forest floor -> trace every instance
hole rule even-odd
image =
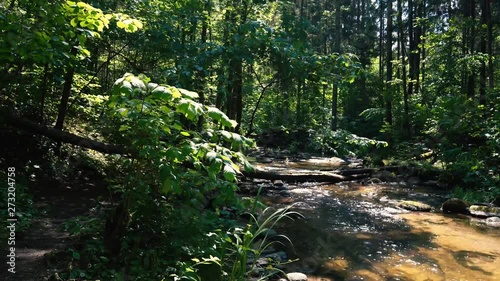
[[[53,261],[56,254],[71,248],[74,243],[70,237],[68,232],[64,230],[64,225],[68,220],[78,216],[89,214],[90,209],[96,205],[98,196],[106,196],[107,190],[102,178],[93,174],[85,175],[85,173],[77,178],[63,180],[37,181],[30,184],[29,189],[33,197],[33,204],[40,214],[33,220],[29,229],[22,233],[16,233],[16,262],[15,273],[8,272],[6,264],[2,263],[4,268],[0,273],[0,280],[11,281],[38,281],[47,280],[57,269],[60,265]]]

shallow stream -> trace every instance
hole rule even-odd
[[[446,195],[443,191],[422,187],[412,187],[396,184],[375,184],[363,185],[354,183],[333,185],[306,184],[294,186],[285,185],[280,191],[263,198],[266,203],[278,206],[284,206],[298,201],[298,209],[306,218],[281,223],[277,229],[278,233],[288,236],[293,242],[293,247],[287,244],[282,249],[288,253],[290,258],[298,258],[299,260],[286,266],[286,272],[297,271],[308,274],[310,280],[408,280],[437,281],[468,280],[472,281],[487,280],[500,280],[500,228],[489,227],[469,217],[443,214],[438,210]],[[393,207],[396,200],[413,200],[426,203],[436,208],[430,212],[409,212]]]

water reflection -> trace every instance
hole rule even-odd
[[[500,230],[491,228],[471,226],[468,218],[443,215],[439,213],[405,213],[390,204],[395,200],[418,200],[438,208],[443,199],[442,194],[426,189],[417,189],[391,185],[349,185],[347,186],[320,186],[307,187],[308,191],[293,192],[294,187],[289,187],[289,197],[273,196],[265,198],[268,204],[284,205],[299,201],[304,203],[299,208],[305,219],[285,222],[278,227],[278,232],[286,235],[294,242],[294,246],[282,246],[291,258],[300,258],[298,262],[288,265],[287,270],[300,271],[313,276],[310,280],[488,280],[500,280]]]

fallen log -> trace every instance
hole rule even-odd
[[[258,168],[251,172],[242,172],[245,177],[262,179],[271,180],[280,180],[288,182],[326,182],[335,183],[343,181],[351,180],[352,177],[348,176],[344,176],[336,173],[330,172],[320,171],[316,171],[293,169],[262,169]]]
[[[5,123],[17,128],[34,133],[45,136],[55,141],[67,143],[90,149],[107,154],[117,154],[126,155],[133,154],[133,152],[125,147],[120,145],[108,144],[75,135],[71,133],[51,128],[46,127],[28,119],[22,118],[10,113],[0,111],[0,114]]]
[[[382,171],[396,172],[400,172],[406,170],[408,170],[408,168],[401,166],[382,166],[384,167],[370,168],[362,168],[344,169],[336,170],[336,172],[344,176],[362,174],[371,174]]]

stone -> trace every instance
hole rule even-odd
[[[265,164],[269,164],[273,162],[273,159],[269,158],[265,157],[267,158],[264,158],[260,159],[260,162]]]
[[[372,179],[378,179],[383,182],[397,182],[398,180],[398,178],[392,173],[388,171],[383,170],[375,173],[372,175]]]
[[[408,185],[413,186],[421,184],[422,182],[419,177],[413,176],[411,177],[409,177],[406,181]]]
[[[496,216],[500,216],[500,207],[494,207],[479,205],[472,205],[469,207],[469,211],[472,215],[481,216],[491,217]]]
[[[401,208],[385,207],[382,211],[382,215],[386,214],[389,215],[400,214],[409,213],[409,210]]]
[[[453,214],[469,214],[469,212],[468,208],[470,205],[469,203],[463,200],[457,198],[453,198],[444,202],[442,206],[442,210],[444,213]]]
[[[263,257],[259,258],[256,262],[257,265],[261,267],[265,267],[269,265],[269,259],[265,258],[266,257]]]
[[[500,217],[490,217],[486,219],[486,225],[493,227],[500,227]]]
[[[276,180],[272,183],[276,186],[283,186],[284,184],[282,180]]]
[[[430,205],[423,203],[415,201],[400,201],[397,206],[404,209],[412,211],[418,211],[427,212],[431,210],[432,208]]]
[[[287,260],[287,254],[283,251],[273,253],[264,255],[264,258],[274,260],[272,261],[277,262],[279,263],[283,262]]]
[[[297,272],[292,272],[294,273],[290,273],[286,274],[289,281],[307,281],[308,279],[308,278],[305,274]]]

